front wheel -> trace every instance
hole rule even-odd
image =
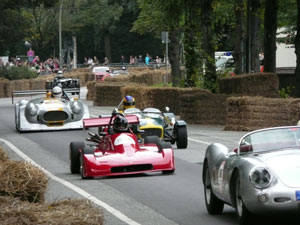
[[[205,177],[204,178],[204,190],[205,202],[207,210],[209,214],[221,214],[223,211],[224,206],[224,202],[217,198],[214,194],[211,187],[211,181],[210,174],[207,162],[205,162],[204,167],[204,171],[203,173]]]
[[[79,173],[80,171],[80,154],[79,149],[81,149],[85,146],[84,142],[71,142],[69,148],[69,153],[70,165],[70,169],[71,173]]]
[[[176,144],[178,149],[183,149],[187,148],[188,141],[187,134],[187,128],[186,126],[183,126],[175,128],[177,129],[176,134]]]
[[[234,202],[238,219],[240,225],[248,225],[252,224],[253,220],[252,221],[253,217],[252,213],[248,211],[249,210],[245,207],[240,191],[240,180],[238,172],[237,171],[234,175],[234,197]]]
[[[86,175],[85,168],[86,165],[85,164],[84,157],[82,157],[86,154],[92,154],[94,153],[94,149],[90,147],[86,147],[82,149],[80,160],[80,171],[82,179],[91,179],[94,177],[88,176]]]

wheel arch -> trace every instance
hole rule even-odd
[[[233,170],[233,171],[230,178],[229,189],[231,205],[234,207],[236,207],[235,203],[236,187],[236,179],[237,177],[240,173],[239,169],[236,166]]]

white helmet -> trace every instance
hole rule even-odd
[[[58,86],[55,86],[52,91],[53,96],[57,98],[61,97],[62,95],[62,88]]]
[[[57,72],[58,76],[58,77],[62,77],[63,76],[63,72],[60,70]]]

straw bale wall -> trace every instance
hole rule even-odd
[[[123,96],[128,95],[135,97],[136,101],[136,106],[141,109],[149,107],[154,107],[164,111],[165,107],[168,106],[172,112],[179,115],[182,107],[179,98],[181,95],[188,94],[193,95],[197,94],[202,93],[206,95],[211,92],[206,90],[198,88],[168,88],[170,87],[160,88],[150,87],[124,86],[121,91]]]
[[[12,80],[12,81],[5,79],[0,79],[0,98],[11,97],[12,93],[12,91],[19,90],[38,90],[43,89],[45,88],[45,84],[47,80],[53,80],[56,75],[57,74],[53,74],[49,75],[45,75],[32,79]],[[73,70],[69,72],[64,72],[64,76],[68,78],[80,79],[80,85],[82,86],[86,86],[88,81],[94,80],[94,76],[90,71],[89,69],[85,68],[80,68],[82,69]]]
[[[231,97],[227,99],[227,114],[226,123],[224,129],[226,130],[245,131],[249,131],[262,128],[278,126],[292,125],[296,125],[300,117],[300,99],[289,99],[275,98],[253,97]]]
[[[133,85],[135,84],[125,83],[118,83],[112,82],[114,83],[102,82],[94,82],[88,85],[94,85],[93,100],[93,104],[96,106],[118,106],[123,97],[121,90],[121,89],[127,85]]]
[[[214,125],[224,125],[226,120],[226,99],[230,96],[226,95],[208,93],[200,92],[202,93],[191,94],[187,94],[181,95],[179,99],[180,101],[180,116],[185,119],[187,123],[197,124]]]
[[[142,70],[135,70],[131,71],[128,75],[121,75],[105,79],[105,82],[115,82],[119,83],[123,82],[138,83],[148,85],[152,85],[160,83],[162,83],[165,81],[166,71],[164,70],[158,70],[144,69]],[[168,72],[168,81],[171,81],[170,69]]]
[[[219,92],[223,94],[235,94],[245,96],[254,96],[275,97],[279,97],[279,80],[276,74],[272,73],[258,73],[256,74],[251,74],[239,75],[232,77],[221,78],[218,80],[219,88]]]

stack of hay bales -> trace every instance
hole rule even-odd
[[[9,82],[10,81],[6,79],[2,79],[1,77],[0,82],[0,98],[3,98],[8,97],[8,93],[7,89]]]
[[[223,94],[227,94],[245,96],[254,96],[275,97],[279,97],[279,81],[277,75],[273,73],[259,73],[255,74],[251,74],[239,75],[232,77],[218,79],[219,88],[219,92]]]
[[[143,86],[138,87],[136,86],[126,86],[121,89],[122,96],[129,95],[133,96],[135,98],[137,107],[143,109],[149,107],[154,107],[163,111],[167,105],[175,114],[180,114],[182,109],[181,101],[179,100],[180,96],[187,94],[193,96],[197,94],[200,95],[208,95],[210,92],[206,90],[198,88],[173,88],[167,87],[163,88],[159,88]]]
[[[253,97],[230,97],[227,101],[227,118],[224,130],[249,131],[262,128],[271,127],[281,126],[296,125],[300,118],[300,99],[287,99],[275,98]]]
[[[216,125],[224,125],[226,120],[226,100],[228,97],[228,95],[215,94],[202,92],[203,93],[189,94],[185,94],[180,97],[180,115],[189,123],[195,124]]]
[[[56,224],[93,225],[103,225],[103,218],[102,213],[87,200],[63,200],[52,203],[45,203],[44,197],[47,187],[48,179],[44,173],[40,170],[27,162],[10,160],[3,150],[0,147],[0,220],[2,225],[22,225],[26,224],[30,225],[41,224]]]
[[[126,75],[120,75],[113,77],[107,78],[106,77],[105,82],[111,82],[124,83],[122,82],[129,83],[135,83],[147,85],[152,85],[164,82],[166,74],[166,71],[164,70],[158,70],[144,69],[140,71],[137,71],[139,70],[130,72],[130,74]],[[170,71],[168,71],[168,75],[169,81],[171,77],[170,75]]]
[[[112,82],[114,83],[102,82],[96,82],[94,86],[93,100],[93,104],[96,106],[117,106],[120,102],[122,99],[124,95],[122,93],[121,89],[124,87],[129,86],[134,84],[126,83],[118,83]]]

